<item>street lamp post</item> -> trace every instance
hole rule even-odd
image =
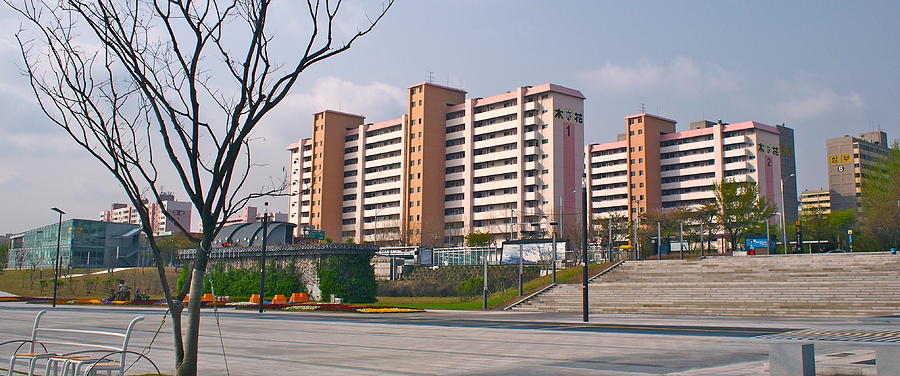
[[[263,230],[263,235],[261,252],[260,259],[260,269],[261,267],[259,301],[258,312],[262,314],[263,310],[265,289],[266,263],[267,232],[268,218],[267,208],[269,203],[265,201],[264,206],[265,207],[262,226]]]
[[[57,246],[55,262],[55,268],[53,288],[53,296],[52,307],[56,307],[58,287],[58,283],[60,263],[61,234],[61,230],[62,216],[66,213],[60,209],[54,206],[51,210],[57,212],[59,215],[58,225],[57,242]]]
[[[583,279],[582,284],[582,296],[583,300],[582,305],[582,310],[583,322],[589,322],[588,279],[588,225],[590,217],[590,211],[587,205],[587,188],[583,179],[582,181],[582,209],[584,212],[584,217],[582,223],[582,252],[583,266],[582,275]]]
[[[786,178],[780,178],[781,188],[781,207],[782,211],[781,218],[783,234],[784,249],[784,253],[787,254],[788,243],[786,233],[786,222],[785,217],[786,219],[785,212],[786,208],[785,203],[784,180],[797,176],[793,173]]]
[[[557,280],[556,268],[557,259],[557,255],[556,230],[557,222],[550,222],[549,225],[551,226],[552,240],[552,283],[556,284]]]

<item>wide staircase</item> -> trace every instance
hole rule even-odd
[[[853,253],[845,254],[779,255],[739,257],[713,257],[700,260],[671,260],[626,262],[613,270],[589,283],[590,307],[592,313],[636,313],[659,314],[781,316],[867,316],[900,314],[900,257],[884,253]],[[579,312],[582,308],[581,284],[560,284],[512,308],[519,311]]]

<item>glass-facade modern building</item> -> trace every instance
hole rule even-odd
[[[77,219],[70,219],[62,222],[59,240],[60,252],[60,267],[84,268],[88,266],[95,267],[130,266],[138,260],[140,252],[144,247],[140,234],[140,227],[136,225]],[[59,223],[54,223],[13,236],[8,256],[7,267],[19,269],[24,268],[52,268],[55,264]]]

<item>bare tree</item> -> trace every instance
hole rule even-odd
[[[269,21],[271,0],[95,0],[3,0],[25,19],[29,26],[16,34],[24,62],[24,70],[43,113],[104,167],[114,177],[138,212],[156,263],[165,298],[172,315],[177,375],[197,375],[200,300],[212,241],[221,228],[223,220],[238,212],[249,200],[283,191],[284,184],[275,184],[246,194],[253,164],[250,145],[255,127],[288,95],[307,67],[348,50],[355,41],[370,32],[391,7],[393,0],[383,6],[343,42],[336,41],[336,25],[342,1],[307,1],[308,40],[291,40],[288,48],[279,45],[278,51],[292,55],[283,62],[272,54],[274,37]],[[198,213],[203,232],[189,238],[200,245],[189,282],[174,294],[165,277],[164,262],[151,227],[146,200],[160,203],[161,185],[166,176],[174,176]],[[189,293],[187,324],[183,329],[181,315],[184,308],[181,301]],[[174,222],[185,234],[191,231]]]

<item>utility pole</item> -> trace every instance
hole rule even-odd
[[[260,287],[258,311],[261,314],[263,311],[265,288],[266,264],[267,229],[268,220],[268,216],[267,212],[268,202],[264,202],[264,213],[262,226],[263,228],[263,236],[260,260]]]
[[[482,252],[483,258],[483,309],[486,310],[488,309],[488,255],[487,251]]]
[[[613,251],[613,238],[612,227],[613,223],[612,220],[612,216],[609,217],[608,228],[609,232],[608,236],[608,255],[607,260],[612,263]]]
[[[557,280],[557,276],[556,271],[557,267],[556,262],[557,264],[557,255],[556,228],[557,222],[550,222],[551,229],[552,235],[552,283],[556,284]]]
[[[771,240],[769,223],[769,219],[767,217],[766,224],[766,231],[767,239],[766,244],[768,253],[771,253]]]
[[[518,280],[518,295],[520,296],[524,295],[523,292],[523,264],[524,266],[523,257],[523,245],[519,243],[519,257]]]
[[[588,286],[588,226],[590,215],[587,204],[587,190],[585,181],[582,179],[582,210],[584,211],[582,227],[582,252],[583,266],[582,275],[583,279],[582,286],[582,295],[583,301],[582,310],[583,322],[589,322],[589,309]]]
[[[700,256],[702,259],[704,252],[704,247],[703,230],[703,226],[701,222],[700,224],[699,230],[700,232]]]
[[[57,246],[55,264],[55,269],[53,287],[53,296],[52,307],[56,307],[57,298],[58,282],[60,267],[61,229],[62,216],[65,214],[61,209],[54,207],[50,209],[60,214],[59,215],[57,239]]]
[[[683,228],[683,222],[680,222],[680,236],[679,240],[680,244],[679,245],[679,249],[680,259],[684,259],[683,255],[684,251],[683,249],[684,247]]]
[[[657,252],[658,260],[661,260],[661,223],[657,221],[657,227],[658,231],[657,236]]]

